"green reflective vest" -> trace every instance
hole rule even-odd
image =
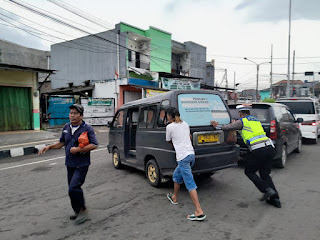
[[[243,123],[243,127],[241,131],[241,135],[245,144],[246,144],[249,146],[255,143],[269,139],[266,135],[266,134],[259,120],[258,120],[253,116],[248,116],[246,117],[241,119],[242,123]]]

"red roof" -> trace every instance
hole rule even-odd
[[[304,82],[300,80],[290,80],[290,82],[289,80],[290,84],[303,84]],[[276,85],[287,84],[287,80],[282,80],[278,82],[273,84],[274,85]]]

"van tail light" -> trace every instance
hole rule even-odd
[[[309,125],[316,126],[317,124],[318,123],[314,120],[310,120],[312,121],[305,121],[300,124],[305,125]]]
[[[277,139],[277,133],[276,126],[276,122],[275,120],[271,120],[270,123],[270,139],[275,140]]]

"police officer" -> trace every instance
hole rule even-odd
[[[263,194],[260,200],[265,201],[269,204],[281,209],[281,205],[278,193],[270,176],[272,166],[272,162],[275,152],[275,148],[273,143],[267,136],[259,120],[250,114],[251,106],[245,105],[238,105],[237,108],[239,112],[240,119],[230,124],[220,126],[218,122],[211,121],[211,125],[217,129],[228,130],[239,130],[243,139],[249,150],[247,161],[245,163],[245,174]],[[259,176],[255,173],[259,170]]]

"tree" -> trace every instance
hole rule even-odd
[[[267,98],[262,101],[263,102],[270,103],[274,103],[277,101],[275,99]]]

